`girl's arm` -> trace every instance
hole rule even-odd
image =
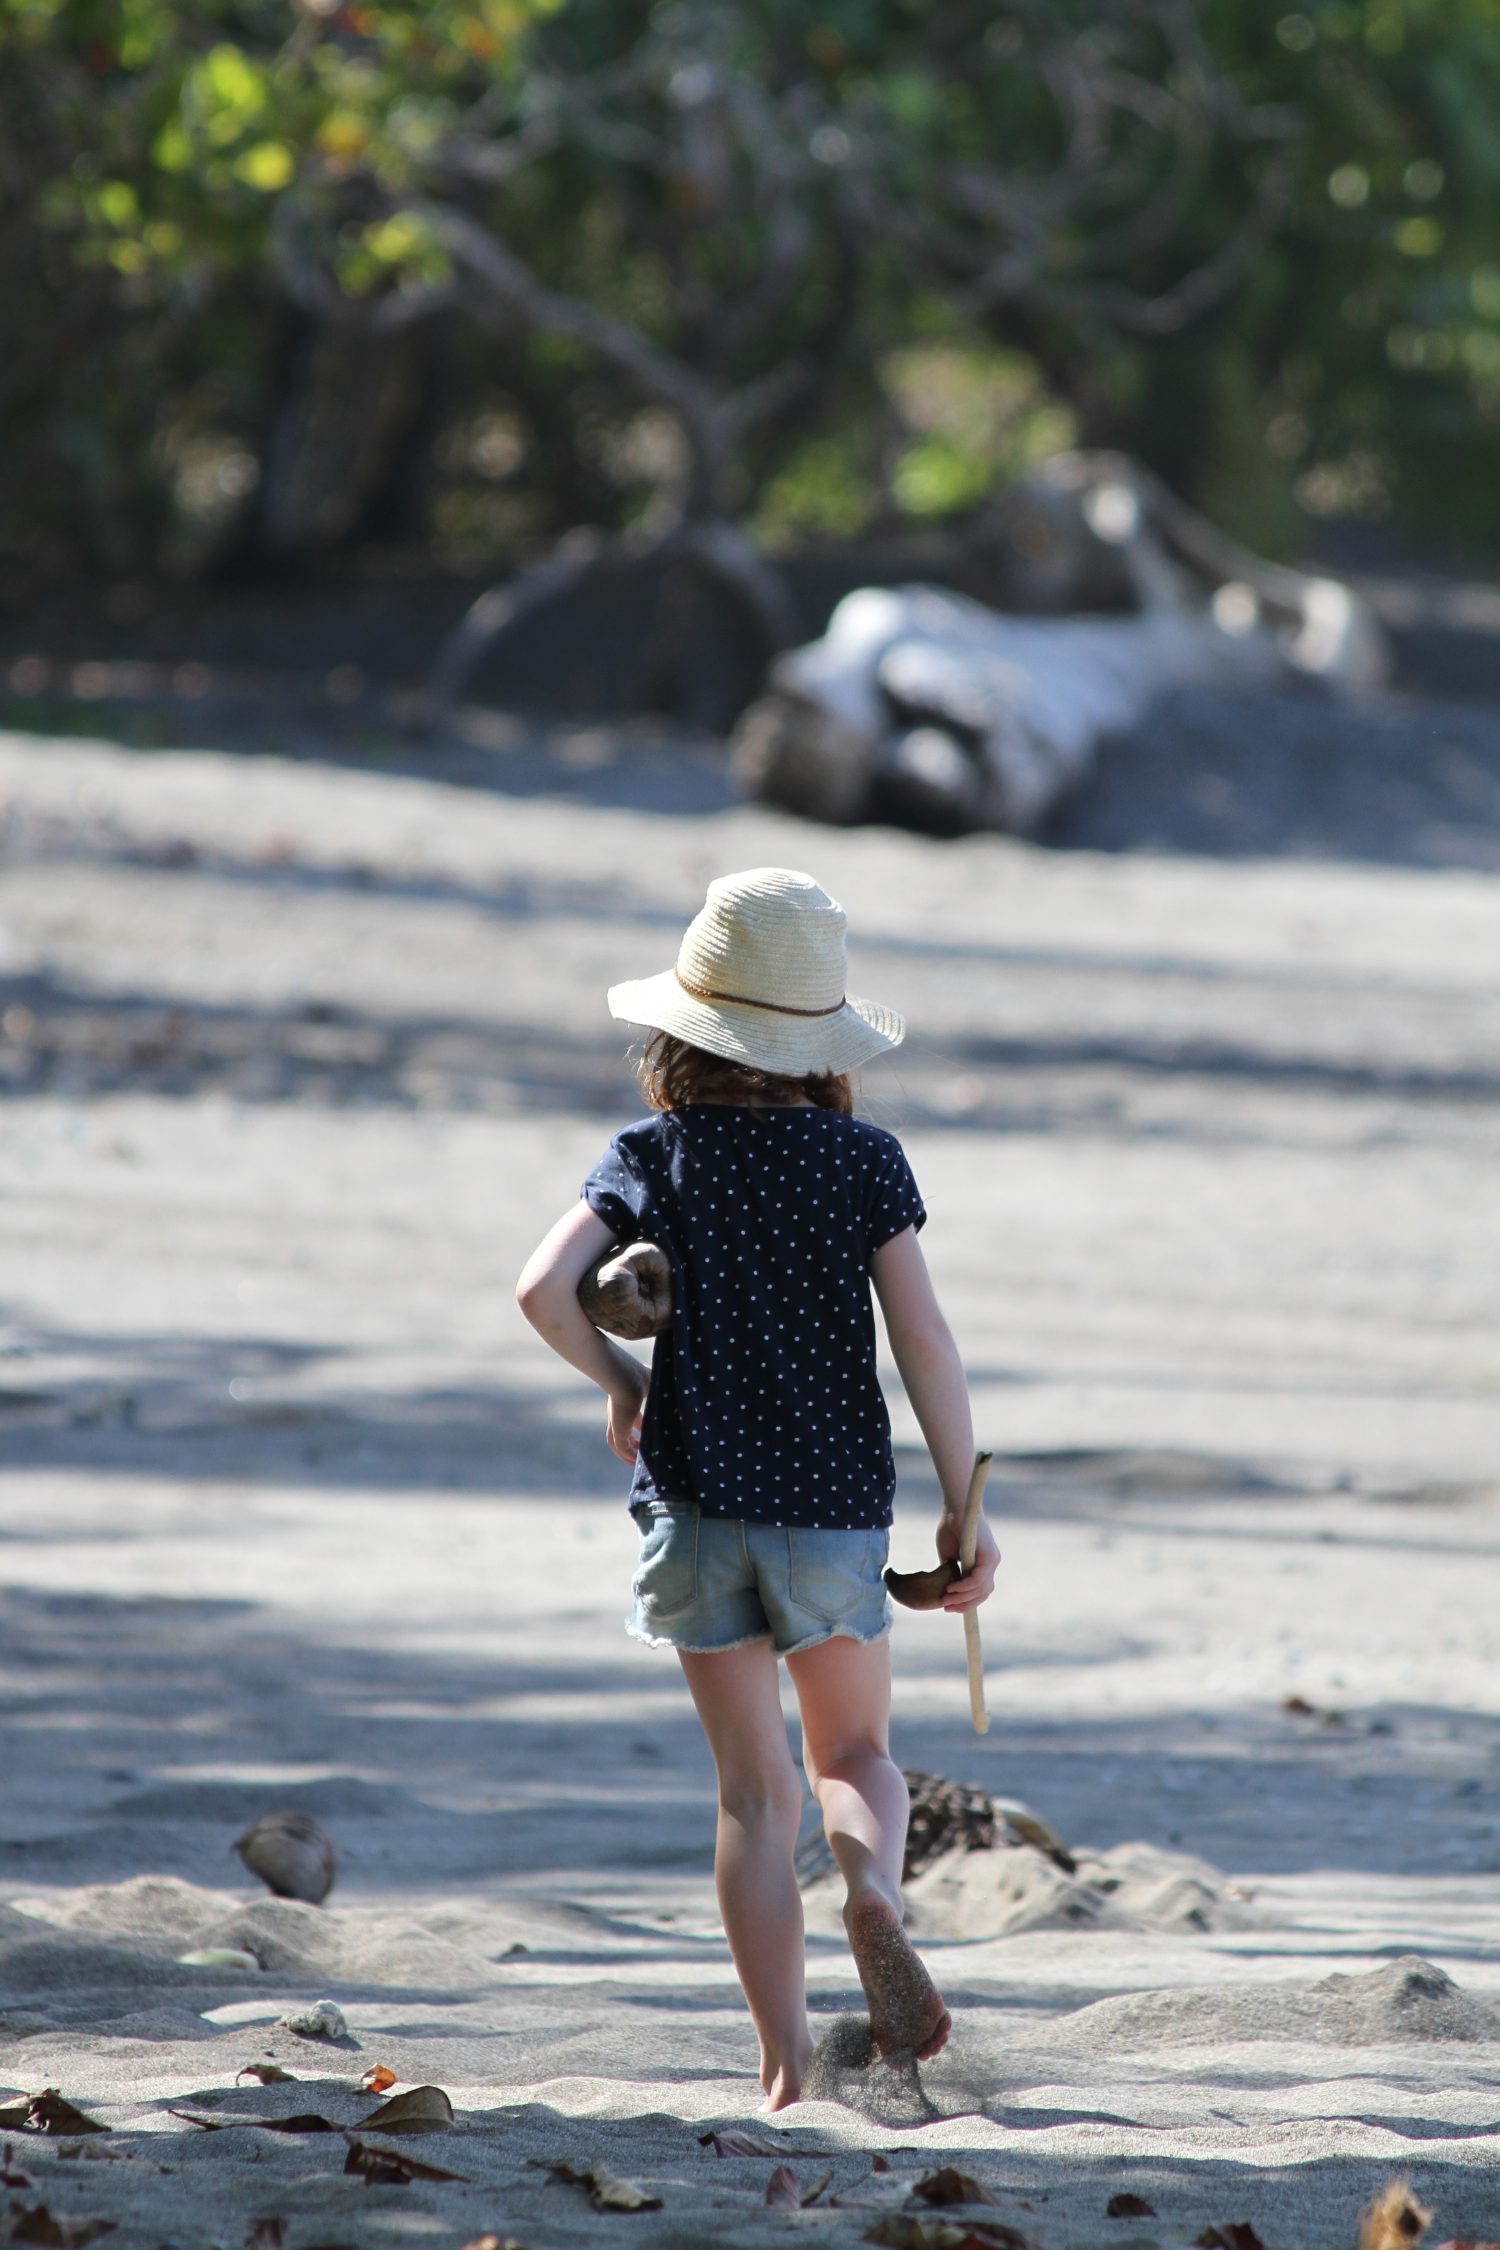
[[[528,1320],[553,1350],[606,1392],[609,1402],[606,1435],[610,1447],[622,1460],[633,1464],[638,1455],[641,1414],[649,1382],[648,1372],[635,1358],[593,1326],[578,1303],[577,1288],[584,1275],[615,1239],[613,1230],[581,1199],[549,1232],[526,1263],[516,1287],[517,1301]]]
[[[915,1228],[908,1227],[876,1250],[871,1269],[895,1361],[930,1452],[943,1494],[943,1514],[936,1534],[939,1557],[957,1560],[961,1518],[975,1456],[972,1418],[966,1380],[953,1336],[938,1304]],[[946,1590],[943,1607],[959,1611],[988,1599],[1000,1556],[987,1522],[981,1514],[974,1568]]]

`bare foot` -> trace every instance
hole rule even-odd
[[[810,2042],[807,2051],[796,2061],[782,2062],[762,2048],[760,2082],[767,2098],[762,2106],[764,2113],[773,2113],[802,2099],[802,2080],[812,2051]]]
[[[802,2098],[800,2077],[786,2068],[775,2073],[765,2088],[766,2098],[762,2106],[764,2114],[772,2114],[797,2102]]]
[[[947,2042],[952,2020],[937,1990],[906,1935],[898,1904],[873,1887],[850,1899],[843,1918],[869,2011],[872,2038],[877,2051],[885,2058],[904,2052],[926,2061],[937,2055]]]

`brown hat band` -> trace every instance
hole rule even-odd
[[[847,1004],[846,998],[831,1007],[819,1009],[802,1009],[719,991],[690,983],[682,974],[679,968],[674,968],[673,973],[679,986],[691,996],[705,1000],[715,1000],[803,1018],[821,1018],[841,1013]]]

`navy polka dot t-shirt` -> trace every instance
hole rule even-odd
[[[620,1132],[582,1187],[588,1203],[622,1243],[648,1238],[669,1254],[675,1310],[670,1330],[657,1337],[631,1505],[655,1498],[690,1498],[705,1514],[771,1524],[846,1529],[890,1523],[895,1479],[888,1417],[878,1380],[869,1263],[879,1246],[927,1217],[909,1163],[893,1135],[856,1118],[812,1107],[756,1108],[704,1104],[654,1116]]]

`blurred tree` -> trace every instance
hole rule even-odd
[[[0,368],[0,555],[34,570],[223,572],[392,537],[475,563],[586,521],[608,529],[732,517],[776,535],[962,509],[1073,436],[1131,447],[1231,529],[1276,548],[1298,539],[1298,513],[1425,515],[1482,535],[1500,426],[1500,271],[1489,233],[1500,34],[1497,0],[1313,0],[1285,15],[1244,0],[946,0],[368,0],[0,0],[0,281],[10,340]]]

